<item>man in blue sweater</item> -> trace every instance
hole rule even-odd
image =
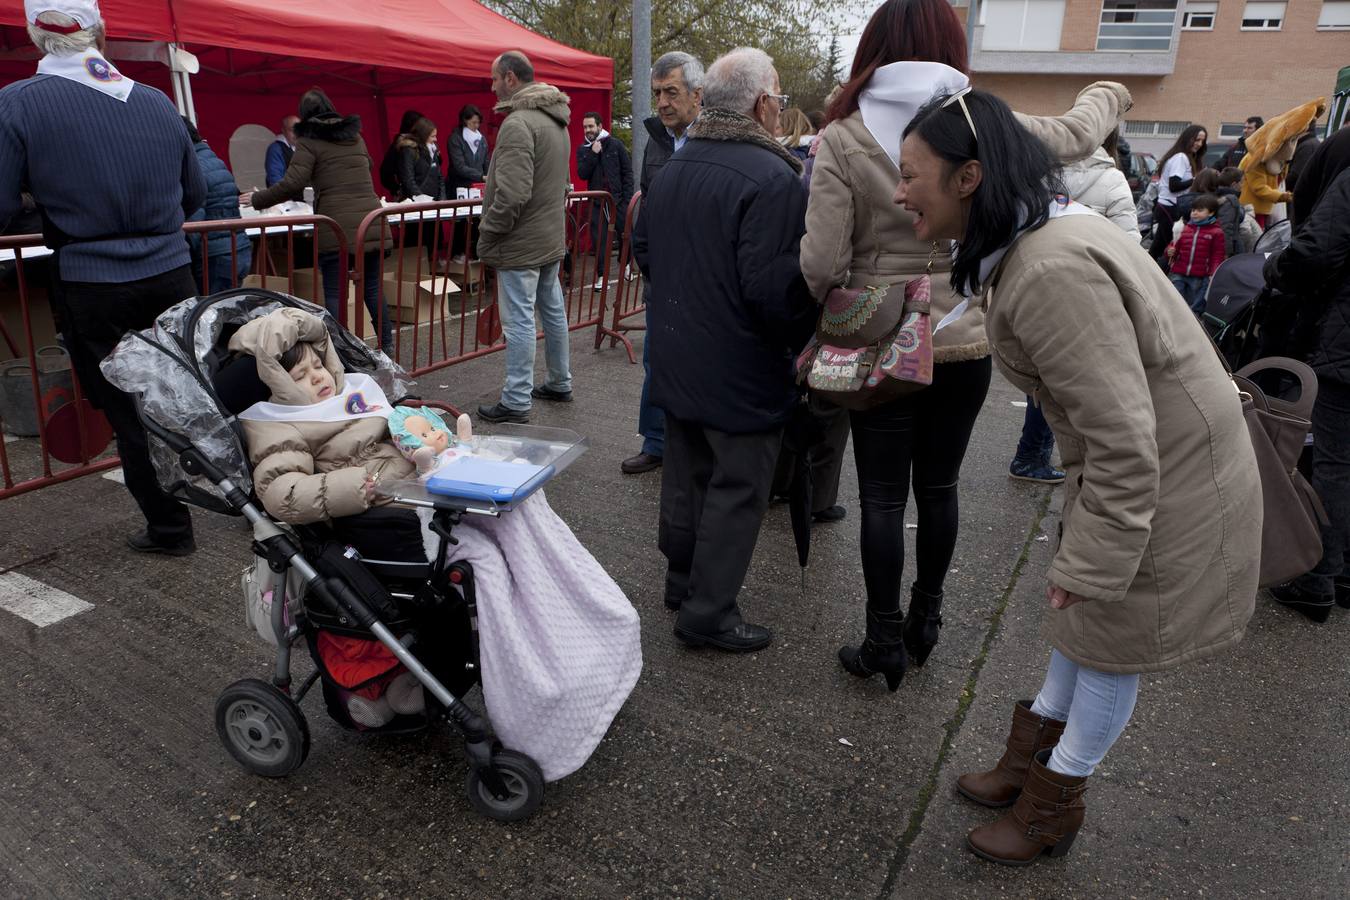
[[[149,458],[145,434],[130,398],[105,381],[97,366],[128,330],[149,328],[160,311],[197,293],[190,271],[189,247],[181,231],[185,217],[202,206],[206,188],[191,142],[174,106],[162,92],[129,80],[104,58],[104,26],[95,0],[24,0],[29,35],[43,56],[35,76],[0,89],[0,225],[20,208],[20,187],[25,183],[42,211],[45,243],[56,251],[53,309],[84,393],[104,412],[115,432],[126,484],[147,519],[147,529],[127,539],[137,551],[185,555],[195,549],[188,509],[161,491]]]

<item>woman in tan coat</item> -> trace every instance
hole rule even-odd
[[[953,313],[963,297],[939,284],[951,269],[949,244],[914,238],[911,215],[890,201],[899,172],[900,134],[918,107],[938,90],[967,87],[965,37],[961,26],[947,0],[888,0],[873,15],[861,37],[850,78],[832,102],[814,164],[800,262],[806,282],[819,301],[834,287],[901,284],[931,270],[934,280],[931,320],[936,327],[947,315],[960,316],[936,332],[933,385],[882,406],[850,415],[861,499],[861,557],[867,596],[866,637],[861,646],[843,647],[838,654],[845,669],[863,678],[881,672],[894,691],[909,663],[922,666],[938,639],[944,580],[955,548],[958,530],[957,483],[967,444],[990,383],[991,366],[980,309]],[[1100,83],[1085,89],[1065,117],[1023,119],[1062,159],[1071,160],[1091,155],[1130,105],[1128,92],[1118,84]],[[911,469],[918,519],[916,574],[907,617],[900,608],[904,560],[904,512],[910,489]]]
[[[999,99],[980,92],[958,92],[925,105],[907,128],[895,201],[912,214],[918,239],[958,241],[951,283],[982,295],[991,350],[1006,378],[1039,401],[1059,441],[1067,475],[1060,542],[1049,570],[1047,633],[1054,648],[1044,684],[1034,703],[1017,703],[1006,752],[992,771],[960,776],[958,791],[986,807],[1014,806],[1007,816],[970,832],[969,847],[985,859],[1017,866],[1067,852],[1083,820],[1086,780],[1122,731],[1134,708],[1139,673],[1165,670],[1238,644],[1255,606],[1262,525],[1261,488],[1238,393],[1201,328],[1145,251],[1105,218],[1057,193],[1056,162]]]

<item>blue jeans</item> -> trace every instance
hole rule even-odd
[[[1323,558],[1312,571],[1295,580],[1298,586],[1309,592],[1329,597],[1334,592],[1334,581],[1350,574],[1350,385],[1324,378],[1319,385],[1319,391],[1311,417],[1314,442],[1312,485],[1325,507],[1330,522],[1322,528]]]
[[[209,293],[213,294],[239,286],[249,273],[252,261],[251,252],[245,243],[236,256],[237,264],[237,273],[230,273],[230,256],[209,257],[207,263],[208,269],[207,276]],[[195,279],[200,283],[200,276]]]
[[[372,321],[378,329],[381,346],[392,355],[393,351],[393,327],[385,299],[380,295],[382,250],[365,253],[364,286],[364,301]],[[326,309],[336,318],[341,320],[341,293],[338,282],[338,252],[332,251],[319,254],[319,265],[322,277]],[[356,322],[348,322],[348,329],[356,334]]]
[[[1192,311],[1198,316],[1203,315],[1206,305],[1206,295],[1210,278],[1206,276],[1186,276],[1173,273],[1169,276],[1173,284],[1177,289]]]
[[[651,377],[649,357],[649,348],[653,335],[652,330],[647,330],[644,335],[642,360],[644,371],[644,377],[641,392],[639,411],[638,430],[643,439],[641,453],[656,457],[663,457],[665,444],[665,415],[663,410],[652,405],[649,396]]]
[[[500,403],[509,409],[522,411],[530,409],[537,338],[535,319],[536,306],[544,334],[547,375],[544,387],[557,392],[571,392],[568,325],[565,302],[559,277],[561,260],[536,269],[497,269],[499,289],[499,308],[506,344],[506,377]]]
[[[1031,396],[1026,396],[1027,404],[1023,427],[1013,464],[1025,464],[1035,466],[1044,466],[1049,465],[1055,442],[1055,437],[1039,406],[1035,404]]]
[[[1083,777],[1091,775],[1125,727],[1134,711],[1140,676],[1105,673],[1080,666],[1053,649],[1044,684],[1031,709],[1037,715],[1067,722],[1066,728],[1048,763],[1048,768],[1065,775]]]

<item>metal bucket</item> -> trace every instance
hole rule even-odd
[[[30,437],[39,435],[39,410],[35,408],[31,377],[32,367],[27,357],[0,361],[0,420],[6,433],[18,436]],[[43,415],[47,417],[73,398],[73,380],[68,352],[57,344],[38,348],[36,355],[39,389],[42,399]]]

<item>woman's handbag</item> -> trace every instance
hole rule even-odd
[[[1322,558],[1321,524],[1327,522],[1326,512],[1312,487],[1296,467],[1310,428],[1310,416],[1317,394],[1317,377],[1309,366],[1293,359],[1272,357],[1255,361],[1232,376],[1242,396],[1243,408],[1257,461],[1263,496],[1263,524],[1259,583],[1263,588],[1282,583],[1312,570]],[[1298,399],[1291,401],[1270,398],[1251,380],[1258,372],[1274,370],[1289,373],[1298,379],[1300,387]]]
[[[931,279],[927,273],[902,285],[868,286],[861,289],[834,288],[827,295],[814,337],[796,361],[797,381],[837,405],[852,410],[869,409],[931,384],[933,373],[933,348],[930,315]]]

